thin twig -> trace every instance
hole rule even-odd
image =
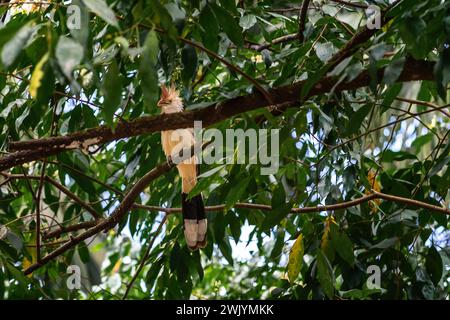
[[[153,236],[148,245],[144,255],[141,260],[139,264],[139,266],[128,285],[127,285],[125,293],[123,297],[122,296],[122,300],[126,299],[134,283],[138,277],[140,273],[144,267],[147,261],[154,243],[157,237],[161,231],[167,219],[168,215],[166,214],[163,218],[161,222],[159,224],[157,229],[154,233]]]
[[[72,192],[67,188],[52,178],[45,175],[43,178],[45,181],[53,185],[62,192],[77,203],[92,215],[95,219],[99,219],[100,216],[93,207],[86,203],[80,198]],[[11,180],[18,179],[22,179],[39,180],[42,178],[39,176],[30,176],[23,174],[11,174],[4,172],[0,174]]]
[[[341,0],[330,0],[330,1],[338,3],[346,6],[358,8],[363,9],[367,9],[368,7],[367,5],[360,3],[353,2]]]
[[[303,43],[304,41],[304,34],[307,16],[308,9],[310,0],[304,0],[301,7],[299,17],[299,23],[298,38],[300,43]]]

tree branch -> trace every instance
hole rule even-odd
[[[86,148],[92,145],[104,144],[116,140],[156,132],[181,128],[193,127],[194,121],[202,121],[203,126],[206,127],[243,113],[269,106],[268,102],[260,92],[238,97],[200,109],[178,113],[142,117],[124,124],[119,122],[114,131],[106,126],[102,126],[77,132],[64,136],[10,143],[10,149],[17,152],[8,154],[0,158],[0,172],[18,165],[48,157],[69,150],[80,148]],[[315,84],[308,94],[306,98],[326,93],[334,89],[336,93],[348,90],[353,90],[370,85],[370,76],[368,71],[364,71],[352,81],[336,85],[340,79],[333,77],[326,77]],[[403,71],[397,81],[401,82],[434,79],[433,71],[434,63],[426,61],[409,59],[405,63]],[[300,81],[290,85],[276,88],[269,91],[276,105],[283,105],[283,109],[301,103],[299,94],[306,81]],[[377,71],[378,81],[382,79],[384,72],[384,68]]]
[[[267,43],[261,45],[251,46],[251,48],[257,51],[262,51],[271,47],[274,45],[299,39],[299,33],[294,33],[296,34],[290,34],[278,37]]]
[[[304,0],[302,4],[299,16],[299,23],[298,38],[301,44],[302,43],[304,42],[304,34],[307,16],[308,9],[310,0]]]
[[[43,180],[51,184],[77,203],[92,215],[95,219],[99,219],[100,216],[93,207],[86,203],[79,197],[57,181],[46,175],[44,175]],[[42,176],[31,176],[20,174],[9,174],[4,172],[0,175],[2,175],[11,180],[18,179],[25,179],[36,180],[40,181]]]
[[[322,212],[349,208],[375,199],[382,199],[405,204],[445,214],[450,216],[450,210],[443,207],[440,207],[423,202],[402,197],[390,195],[379,192],[373,191],[373,193],[354,200],[339,203],[330,205],[296,208],[291,209],[290,213],[295,214],[300,214]],[[249,203],[237,203],[232,207],[236,208],[268,211],[272,211],[272,207],[268,205]],[[167,215],[181,213],[182,208],[173,208],[153,207],[152,210],[157,211],[166,212]],[[220,205],[210,206],[205,207],[205,211],[208,212],[222,211],[226,209],[225,203]]]
[[[291,209],[290,214],[302,214],[338,210],[356,206],[356,205],[377,199],[383,199],[389,201],[401,203],[445,214],[450,216],[450,210],[444,207],[440,207],[423,202],[411,199],[385,194],[380,192],[372,191],[373,193],[354,200],[339,203],[330,205],[296,208]],[[43,239],[48,239],[54,237],[58,237],[63,233],[77,231],[95,226],[98,223],[94,221],[89,221],[66,227],[61,228],[44,235]],[[154,206],[149,206],[134,204],[132,207],[142,208],[151,211],[163,212],[167,215],[178,214],[182,212],[182,208],[170,208]],[[268,205],[249,203],[241,203],[237,202],[233,207],[243,209],[268,211],[272,211],[272,207]],[[205,212],[215,212],[225,210],[227,206],[224,204],[219,205],[207,206],[205,208]]]

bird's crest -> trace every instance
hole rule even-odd
[[[169,86],[171,87],[168,87],[163,84],[161,87],[161,96],[160,101],[163,102],[169,102],[177,98],[179,98],[179,92],[176,88],[174,84],[173,83]]]

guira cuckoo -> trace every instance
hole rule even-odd
[[[197,178],[199,171],[198,158],[195,156],[185,160],[177,165],[178,172],[182,180],[182,204],[183,226],[186,243],[190,250],[194,250],[205,247],[207,243],[206,235],[207,233],[207,223],[202,195],[200,194],[188,199],[189,192],[193,189],[197,182]],[[168,159],[168,161],[172,161],[172,155],[177,154],[183,149],[192,147],[195,143],[193,127],[182,129],[170,130],[161,132],[161,140],[164,153]],[[178,90],[172,84],[169,88],[162,84],[161,89],[161,97],[157,104],[161,109],[161,113],[175,113],[183,111],[183,103]]]

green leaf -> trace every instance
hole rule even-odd
[[[275,189],[273,193],[271,201],[272,211],[268,212],[262,224],[262,229],[267,230],[272,227],[279,224],[288,214],[291,210],[293,205],[293,201],[286,202],[286,196],[285,191],[283,186],[280,182]]]
[[[197,54],[195,48],[189,45],[185,45],[182,51],[182,61],[183,65],[182,76],[183,83],[187,86],[188,86],[190,82],[194,77],[196,73],[197,67]]]
[[[148,33],[144,45],[144,49],[141,60],[139,68],[139,75],[141,82],[142,90],[144,98],[144,103],[147,107],[147,111],[156,106],[156,103],[158,99],[159,91],[157,69],[156,65],[157,63],[157,58],[159,50],[158,38],[155,32],[153,30]]]
[[[88,249],[85,243],[81,243],[77,248],[78,249],[78,253],[82,262],[84,263],[88,263],[90,260],[90,254]]]
[[[240,200],[246,190],[249,183],[251,179],[249,176],[241,181],[236,185],[231,188],[226,198],[226,208],[229,209],[237,202]]]
[[[417,160],[417,158],[416,156],[404,151],[400,151],[396,152],[391,150],[386,150],[383,155],[381,161],[386,162],[401,161],[410,159],[411,160]]]
[[[314,49],[318,57],[322,62],[327,63],[333,56],[337,51],[337,50],[331,42],[319,43],[319,42],[314,45]]]
[[[288,266],[288,278],[291,283],[293,283],[297,278],[300,272],[302,264],[304,252],[303,235],[304,234],[300,234],[297,238],[291,250],[289,255]]]
[[[433,140],[434,135],[433,133],[429,133],[418,137],[412,142],[411,147],[414,148],[416,156],[420,152],[423,146],[429,143]]]
[[[17,260],[18,260],[18,258],[17,251],[11,246],[4,241],[2,240],[0,240],[0,253],[1,253],[7,256],[12,259]],[[6,229],[6,227],[2,227],[2,229]],[[6,231],[7,233],[7,230]]]
[[[384,97],[381,108],[381,113],[383,113],[388,110],[391,106],[396,97],[398,96],[401,90],[403,85],[401,83],[397,83],[393,85],[388,87],[388,89],[384,92],[383,93],[383,97]]]
[[[121,103],[122,97],[122,82],[119,69],[117,64],[114,59],[110,66],[109,66],[105,76],[102,89],[102,93],[104,96],[103,110],[104,118],[107,124],[112,127],[114,115],[116,111],[119,107]]]
[[[447,100],[447,86],[450,81],[450,48],[444,48],[441,53],[439,60],[435,66],[435,70],[436,80],[438,92],[441,98],[445,101]]]
[[[372,109],[372,105],[371,104],[367,104],[358,109],[357,111],[353,113],[349,120],[349,124],[345,133],[345,136],[348,136],[357,133],[360,129],[363,122],[371,110]]]
[[[110,8],[104,0],[83,0],[84,4],[88,7],[90,11],[97,15],[109,24],[117,28],[119,28],[118,22],[116,18],[115,12]]]
[[[279,183],[275,189],[273,193],[271,203],[272,209],[275,209],[283,206],[286,202],[286,196],[284,187],[282,183]]]
[[[252,27],[257,23],[257,19],[255,15],[249,14],[250,15],[245,15],[241,17],[239,21],[239,25],[242,27],[244,31],[251,28]]]
[[[226,238],[219,241],[219,248],[223,255],[230,265],[233,265],[234,263],[232,256],[232,251],[228,238]]]
[[[222,28],[229,38],[236,46],[241,47],[244,45],[244,40],[242,30],[234,18],[225,10],[221,7],[217,5],[213,5],[212,7],[219,23]]]
[[[388,65],[385,69],[383,79],[383,83],[390,85],[394,84],[400,75],[402,73],[405,61],[404,57],[401,58],[396,60],[395,60]]]
[[[58,41],[56,48],[55,55],[60,67],[64,74],[67,78],[72,79],[72,73],[76,66],[80,64],[84,56],[84,49],[82,45],[75,41],[65,36],[61,36]]]
[[[308,96],[311,90],[317,83],[326,73],[328,71],[328,67],[329,66],[325,65],[317,71],[310,76],[308,76],[308,78],[304,84],[303,85],[301,89],[300,97],[301,101],[304,101]]]
[[[30,80],[30,84],[29,91],[32,98],[36,99],[38,95],[38,91],[41,86],[44,75],[44,66],[48,60],[49,56],[48,52],[42,58],[36,66],[33,72]]]
[[[352,267],[354,266],[355,260],[354,252],[353,248],[353,244],[350,239],[345,232],[339,230],[338,226],[334,224],[330,224],[331,232],[331,236],[332,244],[338,255]]]
[[[203,9],[200,14],[199,20],[200,24],[204,31],[202,33],[202,40],[205,47],[217,53],[219,41],[218,36],[220,29],[215,14],[208,3]]]
[[[29,88],[30,96],[34,99],[39,103],[46,104],[51,97],[53,96],[55,87],[55,79],[51,65],[49,62],[49,55],[47,52],[41,59],[38,63],[33,71],[30,81],[30,86]]]
[[[236,6],[236,1],[234,0],[219,0],[221,6],[233,14],[236,14],[237,16],[238,12]]]
[[[399,242],[399,238],[398,237],[395,237],[391,238],[385,239],[381,241],[375,245],[374,245],[370,248],[386,249],[392,247],[398,243]]]
[[[30,21],[18,30],[16,34],[3,46],[1,53],[1,60],[4,67],[7,68],[14,63],[17,58],[22,51],[28,41],[33,34],[36,25],[34,21]]]
[[[433,245],[429,250],[425,260],[425,265],[427,272],[429,275],[433,283],[436,285],[438,284],[443,274],[443,264],[441,256],[437,250]]]
[[[326,295],[330,299],[334,299],[334,273],[331,265],[322,250],[317,250],[317,277],[321,286],[321,288]]]

